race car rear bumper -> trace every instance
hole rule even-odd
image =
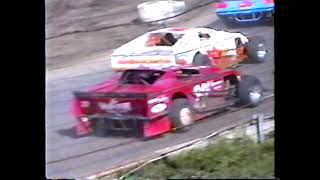
[[[274,13],[274,8],[265,8],[261,9],[252,9],[236,11],[223,11],[217,12],[217,15],[221,18],[232,20],[234,20],[238,22],[252,22],[262,20],[260,19],[272,18]]]
[[[105,127],[106,131],[116,131],[133,132],[139,135],[143,135],[144,137],[148,137],[160,134],[170,130],[171,128],[171,123],[169,119],[165,116],[161,116],[153,119],[147,117],[131,115],[91,115],[93,116],[88,116],[85,122],[82,121],[83,117],[78,119],[79,121],[76,128],[76,134],[79,136],[86,134],[89,134],[95,130],[91,127],[96,120],[101,120],[105,121]]]

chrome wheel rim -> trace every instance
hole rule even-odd
[[[267,50],[266,50],[264,45],[262,43],[258,45],[259,50],[257,52],[257,56],[260,58],[264,58],[266,56],[267,52]]]
[[[249,94],[250,99],[251,103],[257,103],[261,100],[262,94],[262,90],[259,86],[255,86],[251,92]]]
[[[182,108],[180,111],[180,120],[183,126],[184,125],[188,125],[192,123],[192,114],[190,109],[188,108]]]

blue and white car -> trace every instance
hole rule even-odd
[[[222,20],[228,24],[233,23],[239,23],[256,22],[260,21],[271,20],[270,22],[273,22],[274,8],[275,7],[274,0],[224,0],[215,4],[216,9],[216,13]]]

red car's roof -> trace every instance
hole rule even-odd
[[[120,76],[119,77],[112,79],[92,88],[91,91],[100,92],[112,92],[110,91],[121,93],[131,91],[129,92],[143,93],[154,92],[159,90],[159,87],[155,87],[150,84],[152,86],[148,86],[133,84],[131,84],[123,86],[119,86]],[[180,70],[187,69],[192,69],[199,70],[200,74],[204,75],[204,76],[217,74],[219,77],[220,73],[222,75],[225,73],[234,73],[238,74],[239,72],[232,70],[226,70],[215,67],[207,66],[202,66],[198,67],[190,66],[183,67],[177,66],[179,67],[161,68],[163,69],[157,68],[144,68],[130,69],[126,71],[147,70],[162,71],[168,73],[176,71],[182,69]],[[168,76],[167,75],[165,80],[168,80],[172,78],[172,74]],[[164,85],[167,84],[167,81],[166,81]]]

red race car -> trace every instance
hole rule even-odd
[[[149,137],[161,134],[169,131],[173,129],[188,129],[189,125],[196,121],[219,111],[238,104],[247,105],[253,107],[258,105],[262,99],[263,88],[259,80],[253,76],[241,75],[238,71],[221,69],[216,67],[201,66],[199,67],[178,67],[162,69],[131,69],[123,72],[119,75],[86,92],[74,92],[74,115],[77,119],[76,132],[78,136],[94,133],[97,135],[103,135],[108,132],[113,131],[132,131],[144,137]]]

